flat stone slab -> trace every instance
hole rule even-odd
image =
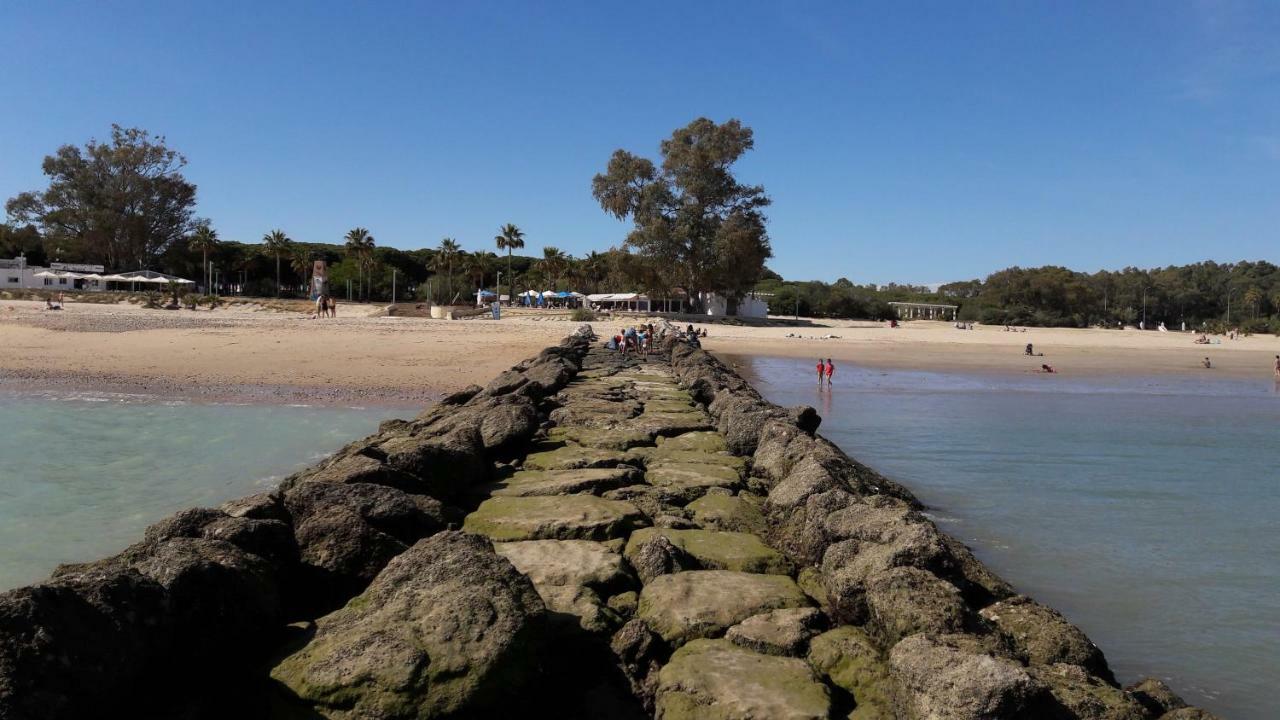
[[[767,655],[798,656],[803,654],[809,640],[824,623],[822,616],[816,608],[787,608],[756,615],[729,629],[726,639],[742,647]]]
[[[662,720],[691,720],[695,718],[714,718],[718,720],[825,720],[831,716],[831,703],[828,691],[805,662],[797,659],[763,655],[738,647],[726,640],[693,640],[675,652],[670,661],[659,673],[655,717]]]
[[[716,453],[693,450],[676,450],[664,447],[635,447],[627,451],[628,459],[650,466],[674,463],[712,465],[734,468],[740,475],[745,472],[746,464],[745,458],[735,456],[725,453]]]
[[[710,417],[703,412],[692,410],[684,412],[643,412],[638,416],[627,421],[627,426],[647,431],[654,435],[667,436],[678,435],[693,431],[709,430],[714,427]]]
[[[495,497],[485,501],[464,520],[463,530],[485,536],[497,542],[550,539],[570,539],[603,540],[627,536],[633,529],[647,524],[639,510],[628,502],[604,499],[591,495],[579,495],[561,496]]]
[[[712,452],[722,452],[727,451],[727,445],[724,437],[720,433],[711,431],[695,431],[671,437],[659,438],[658,444],[668,450],[678,450]]]
[[[609,490],[634,484],[640,479],[641,473],[634,468],[622,466],[610,468],[588,468],[568,470],[525,470],[516,473],[509,478],[491,484],[484,489],[492,496],[532,496],[565,495],[580,493],[600,494]]]
[[[700,497],[687,505],[686,509],[693,513],[693,521],[706,528],[763,535],[766,530],[766,522],[758,504],[742,496],[713,493]]]
[[[552,427],[548,434],[550,440],[572,443],[588,448],[621,451],[652,444],[652,437],[647,431],[623,428],[600,428],[576,426]]]
[[[607,587],[627,583],[629,573],[621,556],[600,542],[580,540],[535,540],[531,541],[494,543],[494,550],[508,560],[537,586],[545,585]]]
[[[652,580],[641,592],[637,615],[649,628],[669,642],[679,644],[693,639],[719,636],[729,628],[748,618],[771,610],[809,606],[809,600],[790,577],[721,570],[698,570],[662,575]]]
[[[694,463],[663,463],[647,470],[645,476],[646,482],[692,501],[706,492],[707,488],[720,487],[735,489],[741,484],[741,478],[737,469],[731,467]]]
[[[604,599],[613,591],[629,586],[634,581],[622,557],[602,543],[578,540],[537,540],[523,542],[495,543],[494,550],[508,559],[517,570],[529,578],[550,612],[574,617],[579,627],[591,632],[608,632],[621,624],[621,616],[607,605]]]
[[[754,573],[788,575],[793,570],[791,563],[780,553],[762,542],[759,537],[745,533],[692,529],[645,528],[635,531],[629,538],[624,555],[630,561],[641,546],[657,535],[664,536],[675,546],[696,559],[704,570],[729,570]]]
[[[620,451],[591,448],[570,444],[566,444],[558,447],[541,449],[526,456],[522,468],[529,470],[563,470],[591,468],[613,467],[623,463],[625,459],[624,454]]]

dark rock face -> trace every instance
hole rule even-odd
[[[13,590],[0,595],[0,717],[15,719],[105,717],[104,709],[124,707],[144,681],[150,681],[149,670],[169,652],[171,632],[165,589],[157,582],[132,569],[72,573],[42,584]]]
[[[415,718],[473,715],[505,706],[518,696],[536,665],[535,655],[541,643],[545,608],[532,584],[481,537],[450,531],[422,541],[394,559],[364,593],[339,610],[319,620],[312,641],[272,669],[272,676],[299,699],[327,715],[333,713],[346,717]]]
[[[636,548],[629,559],[638,577],[646,584],[658,576],[683,571],[701,569],[697,560],[675,545],[666,537],[661,534],[655,534]]]
[[[1156,678],[1147,677],[1125,689],[1153,715],[1158,717],[1174,710],[1187,707],[1186,703],[1179,697],[1162,681]]]
[[[443,528],[444,524],[443,510],[439,502],[420,496],[411,496],[389,487],[365,484],[302,483],[286,493],[284,502],[291,515],[302,564],[309,572],[310,583],[319,595],[339,600],[360,591],[392,558],[406,550],[410,544]]]
[[[241,517],[253,519],[276,520],[288,522],[288,515],[283,506],[281,493],[277,491],[270,491],[240,498],[226,502],[218,508],[231,517]]]
[[[659,636],[649,630],[642,620],[634,619],[627,623],[614,634],[610,644],[624,675],[630,684],[633,695],[643,703],[646,710],[652,711],[658,680],[658,672],[670,656],[671,650]]]

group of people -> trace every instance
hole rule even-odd
[[[639,352],[646,355],[650,350],[656,333],[652,323],[638,326],[632,326],[621,329],[617,335],[613,336],[607,344],[608,349],[621,351],[624,356],[629,352]]]
[[[975,325],[971,322],[958,321],[954,323],[954,328],[962,330],[973,330]]]
[[[312,319],[328,317],[336,318],[336,299],[332,296],[323,294],[316,297],[316,311],[311,317]]]
[[[57,302],[55,303],[52,298],[46,296],[46,310],[62,310],[64,307],[65,301],[63,292],[59,292],[57,296]]]
[[[832,383],[832,378],[835,369],[831,358],[827,358],[825,362],[820,358],[816,365],[819,387],[825,385],[829,387]]]

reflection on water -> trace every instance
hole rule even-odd
[[[177,510],[194,506],[215,506],[228,499],[268,489],[287,474],[376,429],[378,422],[396,413],[385,408],[374,410],[257,405],[208,405],[158,401],[145,396],[109,394],[32,396],[0,394],[0,590],[44,579],[58,563],[86,561],[104,557],[139,539],[145,526]]]
[[[835,387],[819,391],[808,361],[733,357],[768,399],[782,405],[812,404],[823,416],[822,432],[846,451],[915,491],[944,529],[975,547],[977,554],[1024,592],[1062,611],[1102,647],[1118,676],[1126,683],[1146,674],[1164,678],[1191,701],[1233,718],[1274,718],[1273,691],[1280,678],[1280,492],[1280,403],[1272,383],[1184,377],[1079,379],[1033,374],[1010,376],[872,370],[846,365],[837,369]]]

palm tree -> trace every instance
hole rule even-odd
[[[220,242],[216,231],[205,221],[197,226],[189,240],[189,247],[202,251],[202,265],[206,282],[205,286],[207,292],[211,292],[210,287],[210,272],[207,258],[210,251],[216,249]]]
[[[433,260],[437,271],[442,269],[446,270],[447,284],[447,294],[451,304],[453,300],[452,283],[452,268],[461,251],[460,246],[454,238],[445,237],[442,241]]]
[[[1253,318],[1257,318],[1258,307],[1263,297],[1262,291],[1257,286],[1250,286],[1245,292],[1243,296],[1245,303],[1253,307]]]
[[[366,228],[358,227],[351,230],[344,236],[346,253],[356,261],[358,269],[359,285],[359,294],[362,300],[364,296],[363,274],[365,268],[370,262],[375,245],[375,240]]]
[[[553,246],[546,246],[543,252],[543,258],[538,264],[543,274],[551,283],[553,291],[556,285],[567,268],[571,259],[564,252]]]
[[[476,279],[478,289],[484,289],[485,279],[492,269],[497,256],[492,253],[487,251],[477,251],[467,256],[465,260],[465,267],[468,274]]]
[[[512,250],[517,249],[522,249],[525,245],[523,232],[515,224],[508,223],[500,228],[500,234],[494,237],[498,251],[505,249],[508,255],[509,297],[514,303],[514,289],[512,273]]]
[[[607,257],[599,252],[591,251],[584,258],[581,265],[583,279],[592,292],[599,292],[599,284],[608,274]]]
[[[312,259],[311,252],[300,246],[295,246],[291,248],[290,257],[290,264],[291,268],[302,280],[303,287],[309,289],[309,272],[312,267]],[[309,291],[305,293],[309,296]]]
[[[277,287],[276,298],[280,296],[281,281],[280,280],[280,259],[281,255],[286,253],[289,249],[291,241],[285,233],[281,229],[276,229],[263,236],[262,242],[265,250],[268,254],[274,255],[276,263],[276,273]]]

